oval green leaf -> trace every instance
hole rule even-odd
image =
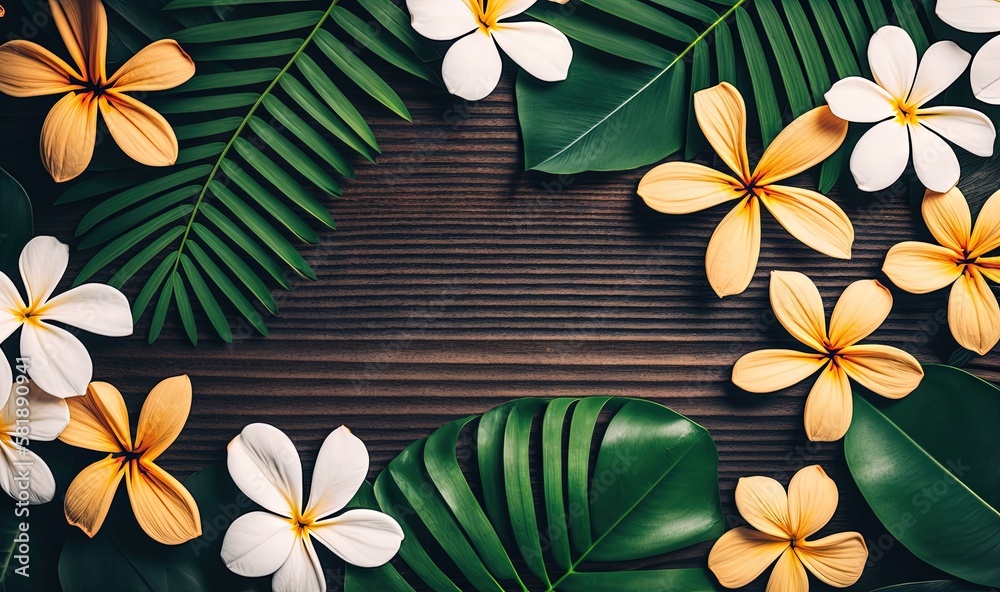
[[[20,253],[25,244],[30,240],[33,234],[32,208],[30,200],[22,186],[8,173],[0,167],[0,211],[3,215],[0,219],[0,271],[11,272],[16,268]]]

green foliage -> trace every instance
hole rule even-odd
[[[924,380],[916,390],[901,400],[875,405],[855,394],[855,417],[843,443],[848,466],[865,499],[888,530],[916,556],[943,571],[976,584],[995,587],[1000,585],[1000,511],[1000,450],[996,445],[996,422],[1000,414],[1000,389],[961,370],[945,366],[926,366]]]
[[[17,263],[20,253],[24,246],[33,236],[33,227],[32,208],[30,200],[22,186],[6,171],[0,168],[0,212],[4,212],[0,220],[0,272],[11,274],[15,274],[17,269]]]
[[[873,592],[991,592],[991,590],[963,582],[937,580],[935,581],[915,582],[895,585],[872,591]]]

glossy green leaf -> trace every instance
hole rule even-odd
[[[0,221],[0,272],[13,273],[17,266],[17,262],[24,245],[33,237],[33,223],[31,202],[23,187],[8,173],[0,168]]]
[[[176,272],[171,277],[173,287],[174,297],[176,301],[179,314],[182,321],[182,325],[192,345],[197,345],[198,338],[194,313],[184,280],[180,273]]]
[[[175,40],[183,44],[190,44],[247,39],[313,27],[323,17],[323,13],[318,11],[306,11],[297,13],[281,14],[208,24],[194,27],[177,32],[172,36]]]
[[[343,30],[371,51],[383,59],[401,69],[427,81],[440,86],[444,85],[439,76],[418,57],[398,41],[387,36],[378,34],[372,31],[369,24],[365,22],[348,10],[340,6],[335,6],[331,16]]]
[[[895,585],[878,589],[871,592],[995,592],[995,590],[991,590],[964,582],[938,580],[936,581],[914,582]]]
[[[315,43],[333,64],[350,79],[368,94],[406,120],[413,120],[402,101],[386,82],[345,45],[328,31],[324,29],[316,31]]]

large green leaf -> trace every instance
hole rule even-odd
[[[3,214],[0,218],[0,272],[13,273],[16,269],[18,257],[23,247],[31,238],[33,233],[32,209],[30,200],[22,186],[8,173],[0,167],[0,210]]]
[[[936,581],[914,582],[895,585],[878,589],[871,592],[995,592],[982,587],[963,582],[938,580]]]
[[[845,439],[845,454],[851,473],[867,501],[886,528],[917,557],[954,576],[985,586],[1000,586],[1000,449],[997,445],[997,428],[1000,417],[1000,389],[966,372],[946,366],[927,366],[921,386],[902,400],[876,405],[855,394],[855,416]]]
[[[408,447],[382,471],[374,485],[379,507],[399,521],[406,536],[399,555],[413,574],[412,589],[391,566],[370,570],[351,569],[347,575],[347,591],[369,589],[357,582],[378,582],[380,591],[407,591],[427,585],[436,590],[531,590],[592,592],[630,590],[699,592],[716,590],[706,569],[630,569],[621,563],[653,557],[715,538],[722,533],[723,524],[717,480],[717,451],[706,429],[654,402],[617,398],[595,398],[519,399],[487,413],[454,421]],[[470,448],[477,457],[478,472],[463,472]],[[466,436],[474,440],[468,445],[456,445]]]

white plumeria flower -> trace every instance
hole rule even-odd
[[[25,501],[30,504],[42,504],[51,501],[55,495],[56,485],[53,475],[44,460],[29,448],[26,441],[51,441],[58,437],[71,420],[67,401],[44,392],[33,383],[23,380],[4,392],[6,396],[0,395],[0,450],[2,454],[0,461],[0,487],[14,499]]]
[[[996,133],[993,123],[982,113],[968,108],[947,106],[925,107],[926,103],[944,92],[966,69],[971,56],[952,41],[940,41],[927,49],[918,68],[917,51],[908,34],[897,26],[884,26],[875,33],[869,44],[868,56],[875,83],[860,77],[849,77],[837,82],[825,96],[834,115],[851,122],[876,123],[858,142],[850,161],[851,170],[859,188],[865,191],[877,191],[889,187],[902,175],[910,159],[911,144],[915,171],[922,184],[932,191],[943,193],[953,188],[960,178],[960,166],[956,155],[945,139],[978,156],[992,156]]]
[[[946,23],[959,30],[974,33],[1000,32],[1000,0],[938,0],[935,13]],[[982,46],[973,60],[970,75],[972,88],[976,98],[990,104],[1000,104],[1000,36],[997,36]]]
[[[471,101],[479,100],[490,94],[497,86],[501,77],[502,61],[497,45],[524,70],[540,80],[552,82],[566,79],[573,54],[572,48],[565,35],[550,25],[535,21],[501,22],[522,13],[532,6],[535,0],[488,0],[451,0],[407,0],[407,6],[412,16],[412,26],[418,33],[432,40],[444,41],[459,38],[446,54],[442,66],[442,77],[450,93]]]
[[[8,275],[0,273],[0,343],[21,327],[20,357],[24,359],[31,379],[45,392],[61,398],[83,395],[92,379],[93,367],[91,357],[83,344],[68,331],[50,323],[55,322],[100,335],[119,337],[131,335],[133,327],[130,306],[125,296],[117,289],[102,284],[84,284],[52,298],[53,292],[65,273],[69,259],[69,247],[52,237],[35,237],[24,247],[19,260],[19,268],[28,299],[23,299]],[[5,360],[0,365],[0,391],[8,392],[12,379],[11,369]]]
[[[353,509],[334,516],[344,508],[362,486],[369,469],[369,456],[365,445],[345,427],[340,427],[329,435],[321,447],[316,461],[308,503],[303,507],[302,469],[298,453],[290,439],[278,429],[270,425],[257,423],[246,426],[228,447],[228,469],[236,485],[251,499],[270,512],[255,511],[241,516],[229,528],[224,538],[221,555],[230,570],[247,577],[262,577],[273,573],[272,589],[276,592],[322,592],[326,590],[326,579],[312,542],[313,537],[347,562],[362,567],[375,567],[385,564],[397,553],[403,539],[403,533],[398,523],[386,514],[368,509]]]

